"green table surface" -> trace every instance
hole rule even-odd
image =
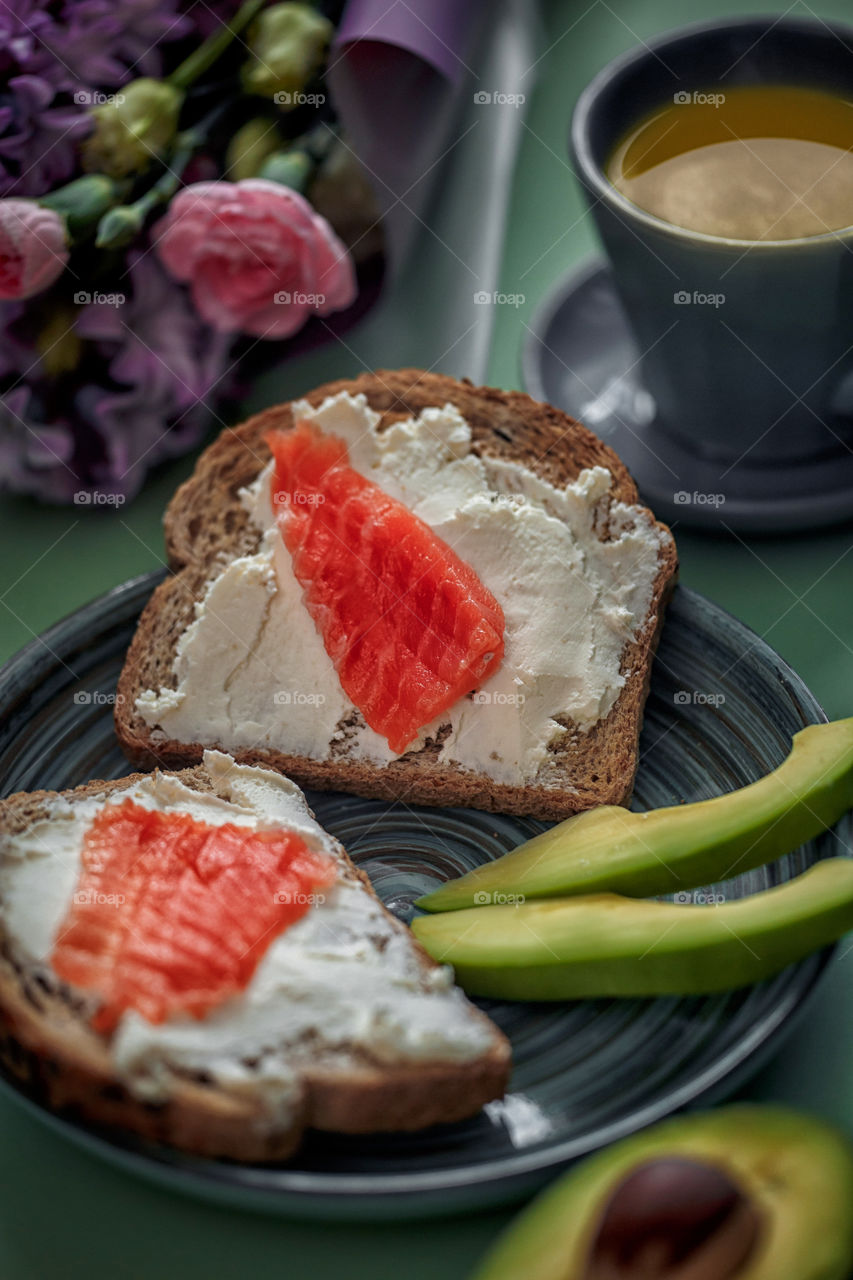
[[[511,1215],[506,1211],[413,1224],[342,1226],[289,1221],[223,1209],[162,1192],[99,1163],[49,1131],[5,1099],[0,1099],[0,1275],[7,1280],[120,1280],[295,1277],[322,1280],[396,1277],[462,1280]],[[737,5],[679,0],[562,0],[545,6],[545,48],[529,113],[510,208],[501,290],[526,295],[524,306],[498,308],[488,380],[508,388],[520,386],[519,350],[534,307],[561,274],[598,247],[566,157],[567,126],[573,102],[583,85],[609,58],[656,33],[687,22],[741,11]],[[753,627],[802,675],[832,717],[853,714],[853,533],[850,528],[764,539],[710,538],[676,526],[684,583],[704,593]],[[161,511],[175,486],[191,470],[192,458],[161,469],[136,500],[117,512],[46,508],[27,501],[7,500],[0,510],[0,658],[4,659],[53,622],[123,580],[162,563]],[[853,1094],[847,1066],[853,1055],[853,948],[845,946],[796,1029],[778,1055],[744,1091],[753,1098],[781,1100],[809,1107],[853,1132]],[[331,345],[267,379],[253,393],[252,408],[381,361],[369,321],[348,335],[346,350]],[[844,20],[850,5],[841,3],[795,4],[786,12]],[[779,12],[775,5],[752,3],[750,11]],[[420,362],[414,334],[409,362]]]

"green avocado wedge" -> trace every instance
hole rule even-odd
[[[433,913],[498,902],[610,891],[641,899],[714,883],[755,868],[786,854],[834,824],[853,804],[853,718],[805,727],[794,736],[791,754],[772,773],[744,788],[713,799],[636,814],[617,806],[602,806],[567,819],[500,858],[483,865],[418,900],[417,906]]]
[[[416,937],[435,960],[453,965],[457,981],[469,994],[515,1000],[552,1000],[712,993],[758,982],[853,930],[853,859],[833,858],[817,863],[802,875],[773,889],[716,906],[697,906],[637,900],[608,893],[511,905],[490,906],[415,918],[411,926]]]
[[[732,1270],[709,1265],[699,1270],[715,1241],[701,1238],[683,1273],[719,1280],[846,1280],[853,1268],[853,1155],[847,1139],[816,1119],[786,1108],[773,1106],[737,1105],[678,1117],[622,1141],[583,1161],[550,1187],[519,1215],[476,1271],[470,1280],[584,1280],[598,1275],[593,1263],[607,1204],[637,1169],[652,1162],[682,1160],[710,1167],[730,1179],[758,1220],[758,1233],[746,1258]],[[631,1269],[600,1274],[631,1276]],[[650,1207],[667,1223],[654,1201]],[[648,1276],[659,1272],[643,1270],[636,1273]]]

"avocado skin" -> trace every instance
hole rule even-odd
[[[680,1157],[714,1164],[730,1177],[759,1209],[764,1221],[760,1242],[737,1280],[848,1280],[853,1264],[853,1152],[844,1137],[817,1119],[784,1107],[738,1105],[677,1117],[631,1137],[586,1159],[544,1192],[515,1220],[470,1280],[579,1280],[603,1211],[613,1192],[635,1167],[657,1158]]]
[[[435,960],[453,965],[458,983],[470,994],[508,999],[539,1000],[711,993],[757,982],[853,930],[853,859],[835,858],[817,863],[804,874],[776,888],[718,906],[697,906],[636,900],[611,894],[535,901],[515,906],[490,906],[416,918],[410,927]]]
[[[610,891],[641,898],[712,884],[782,856],[835,823],[853,804],[853,718],[809,726],[795,735],[791,753],[777,769],[751,785],[713,799],[636,814],[617,806],[602,806],[566,820],[492,862],[487,863],[418,900],[417,905],[427,911],[459,910],[502,895],[523,895],[525,899]]]

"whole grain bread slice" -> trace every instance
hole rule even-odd
[[[116,1069],[108,1038],[90,1028],[91,999],[61,980],[46,961],[27,956],[7,928],[0,894],[0,1068],[34,1100],[69,1117],[113,1131],[123,1131],[197,1155],[254,1163],[284,1160],[294,1154],[308,1128],[343,1134],[412,1131],[473,1116],[484,1104],[503,1095],[510,1069],[510,1047],[502,1032],[472,1004],[469,1018],[484,1028],[489,1047],[477,1057],[464,1060],[385,1061],[354,1045],[343,1052],[315,1038],[293,1064],[298,1086],[298,1103],[285,1114],[271,1104],[261,1089],[226,1087],[203,1071],[171,1070],[163,1094],[153,1101],[135,1092]],[[93,781],[69,791],[18,793],[0,802],[0,873],[8,853],[8,840],[47,816],[59,793],[65,800],[104,798],[141,780],[146,775],[134,774],[112,782]],[[393,927],[406,935],[419,968],[426,976],[438,967],[401,923],[385,912]],[[207,770],[201,766],[176,775],[192,790],[208,793],[214,789]],[[368,881],[336,842],[337,852],[349,872],[378,903]]]
[[[263,438],[270,429],[293,426],[292,407],[287,403],[260,412],[236,429],[228,429],[201,455],[191,478],[178,489],[165,515],[166,548],[172,575],[155,590],[141,617],[120,678],[115,713],[116,734],[128,758],[139,767],[182,767],[200,760],[205,746],[220,746],[241,762],[269,764],[306,787],[346,791],[365,797],[431,805],[458,805],[556,820],[597,805],[626,803],[633,787],[642,714],[665,609],[677,575],[677,554],[670,531],[663,524],[659,563],[646,620],[623,650],[621,669],[625,682],[609,714],[584,733],[566,720],[567,733],[552,744],[548,783],[522,786],[503,783],[439,759],[441,741],[431,741],[382,768],[350,756],[318,760],[266,748],[236,749],[229,743],[178,742],[152,730],[135,709],[136,698],[146,689],[175,688],[173,665],[176,648],[210,579],[231,559],[256,552],[260,539],[238,496],[239,489],[252,483],[271,456]],[[339,392],[364,393],[371,408],[382,415],[379,430],[432,406],[454,404],[471,427],[473,452],[520,462],[551,484],[566,485],[589,467],[604,466],[612,476],[609,492],[600,500],[596,528],[604,541],[610,536],[609,512],[612,502],[636,504],[639,498],[633,480],[616,454],[585,427],[558,410],[521,393],[483,387],[416,369],[376,372],[323,385],[304,397],[313,407]]]

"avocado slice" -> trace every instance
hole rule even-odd
[[[767,891],[717,906],[696,906],[638,900],[607,894],[528,902],[517,906],[489,906],[416,918],[410,927],[433,959],[453,965],[458,983],[470,994],[508,999],[539,1000],[711,993],[757,982],[853,930],[853,859],[835,858],[819,862],[799,877]]]
[[[699,1269],[700,1253],[689,1259],[691,1276],[707,1275],[710,1280],[846,1280],[853,1268],[853,1153],[847,1140],[817,1119],[784,1107],[741,1105],[677,1117],[622,1141],[582,1162],[537,1198],[510,1227],[471,1279],[485,1280],[591,1280],[597,1273],[591,1265],[610,1201],[634,1171],[653,1162],[681,1159],[709,1167],[728,1177],[757,1216],[758,1223],[751,1249],[734,1270]]]
[[[420,908],[437,912],[508,900],[572,895],[608,890],[632,897],[649,897],[710,884],[747,871],[788,853],[836,822],[853,804],[853,718],[805,727],[794,736],[791,753],[777,769],[749,786],[710,800],[636,814],[617,806],[602,806],[567,819],[493,862],[487,863],[418,900]]]

